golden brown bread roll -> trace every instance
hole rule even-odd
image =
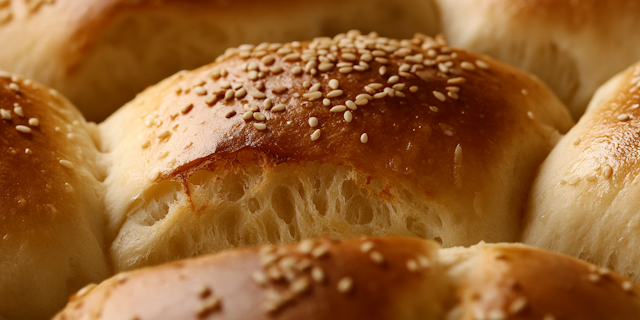
[[[550,87],[569,108],[576,120],[582,115],[596,89],[614,75],[640,59],[640,48],[635,41],[630,41],[629,35],[640,29],[640,2],[633,0],[618,0],[610,1],[592,0],[570,1],[544,0],[461,0],[457,1],[437,0],[442,16],[442,27],[451,44],[492,56],[536,75],[546,82]]]
[[[439,249],[436,243],[415,238],[367,238],[340,241],[332,240],[306,240],[296,246],[275,246],[231,251],[116,275],[98,286],[92,285],[79,292],[54,320],[97,319],[127,320],[198,319],[346,319],[521,320],[591,320],[623,320],[640,318],[640,288],[622,276],[572,258],[517,244],[482,244],[469,248]]]
[[[536,167],[552,148],[560,134],[573,125],[568,111],[545,86],[526,74],[494,60],[448,46],[444,40],[418,36],[409,40],[397,40],[354,32],[303,43],[249,45],[227,51],[217,62],[190,72],[180,73],[145,91],[100,125],[103,148],[110,158],[106,198],[112,258],[116,270],[125,270],[234,247],[266,243],[292,243],[303,238],[323,236],[350,237],[365,235],[413,235],[440,241],[445,246],[474,244],[480,241],[514,241],[520,234],[520,213]]]
[[[640,217],[638,213],[638,202],[640,191],[638,184],[639,162],[638,130],[640,126],[639,95],[640,64],[636,64],[612,79],[597,92],[587,112],[580,121],[560,142],[543,164],[533,186],[528,205],[523,242],[578,257],[599,265],[611,268],[635,280],[640,282]]]
[[[44,319],[50,317],[64,306],[68,295],[90,282],[100,281],[111,275],[106,257],[103,236],[103,187],[100,182],[105,174],[95,142],[97,131],[95,124],[88,124],[77,110],[61,95],[32,81],[0,72],[0,291],[0,318],[17,319]]]
[[[76,104],[89,120],[102,120],[144,88],[180,70],[195,68],[210,62],[227,48],[245,43],[282,42],[311,38],[325,34],[333,34],[354,28],[370,31],[384,26],[383,35],[408,38],[415,32],[434,34],[440,29],[437,11],[432,1],[416,0],[388,1],[383,0],[275,1],[246,0],[242,1],[162,0],[2,0],[0,4],[0,43],[4,44],[0,54],[0,69],[22,74],[60,90]]]

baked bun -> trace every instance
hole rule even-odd
[[[640,217],[637,210],[640,199],[640,187],[638,183],[640,164],[637,134],[640,127],[640,93],[640,64],[636,64],[607,83],[596,94],[587,112],[576,126],[564,137],[543,164],[533,186],[526,217],[523,242],[582,258],[596,264],[610,268],[640,282]]]
[[[78,111],[61,95],[32,81],[0,72],[0,191],[0,311],[0,318],[17,319],[44,319],[50,317],[64,306],[68,296],[89,282],[101,281],[110,275],[103,239],[103,188],[100,181],[105,175],[93,137],[97,137],[97,126],[87,123]]]
[[[96,319],[248,319],[415,319],[454,320],[517,319],[610,320],[638,319],[640,315],[640,288],[623,277],[572,258],[520,245],[508,244],[487,245],[482,244],[469,248],[438,249],[436,243],[415,238],[372,238],[366,239],[304,241],[296,246],[238,250],[120,274],[97,286],[91,285],[77,294],[55,320]]]
[[[463,0],[459,1],[437,0],[442,16],[442,27],[451,44],[486,54],[537,75],[548,85],[569,108],[576,120],[582,115],[596,89],[614,75],[640,59],[640,48],[635,41],[630,41],[629,35],[640,28],[640,2],[632,0],[603,1],[599,0],[566,1],[548,0]]]
[[[554,145],[558,136],[573,124],[568,111],[545,86],[528,75],[496,61],[462,50],[449,48],[443,38],[434,39],[419,35],[410,40],[396,40],[351,32],[331,38],[317,38],[313,42],[248,46],[228,50],[217,62],[193,71],[179,73],[142,93],[100,125],[103,147],[111,161],[106,184],[112,262],[121,271],[234,247],[268,243],[289,243],[318,236],[353,237],[364,235],[412,235],[437,240],[446,246],[475,244],[479,241],[513,241],[519,236],[521,211],[536,168]]]
[[[382,0],[267,1],[261,0],[228,1],[176,0],[40,0],[18,1],[5,0],[0,3],[0,43],[4,44],[0,54],[0,68],[25,75],[61,91],[76,104],[89,120],[102,120],[145,88],[180,70],[195,68],[210,62],[227,48],[245,43],[284,42],[340,32],[354,28],[370,31],[384,25],[383,35],[397,37],[409,37],[416,31],[433,34],[439,31],[439,18],[433,1],[415,0],[390,1]]]

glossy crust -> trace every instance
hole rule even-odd
[[[64,305],[67,295],[89,282],[102,280],[111,274],[105,257],[103,237],[103,189],[99,181],[104,175],[104,170],[99,164],[99,155],[91,135],[95,133],[95,127],[87,124],[77,110],[61,95],[32,81],[2,73],[0,79],[0,217],[0,315],[12,319],[42,319],[50,316]]]
[[[383,32],[389,36],[406,37],[417,31],[434,34],[438,31],[439,22],[436,9],[432,1],[404,0],[399,2],[351,0],[347,1],[330,0],[321,2],[281,0],[274,1],[172,0],[9,0],[0,5],[0,41],[8,45],[0,54],[0,69],[25,75],[59,90],[75,103],[89,120],[101,121],[146,87],[180,70],[194,68],[208,63],[230,46],[262,41],[283,42],[342,32],[355,28],[371,30],[380,26],[387,26]]]
[[[494,57],[537,75],[549,86],[570,109],[575,119],[579,119],[597,88],[614,75],[640,59],[640,47],[633,41],[628,41],[628,35],[640,26],[637,18],[640,13],[640,3],[633,0],[602,1],[596,0],[566,1],[542,0],[470,0],[456,1],[438,0],[438,4],[442,11],[443,30],[452,44]]]
[[[640,192],[637,181],[640,168],[638,133],[640,126],[640,100],[639,87],[640,66],[636,64],[612,79],[597,92],[584,117],[561,141],[542,166],[534,184],[527,212],[523,242],[582,258],[599,265],[611,268],[635,280],[640,281],[640,254],[636,249],[640,243],[638,232],[640,225],[640,217],[636,211]]]
[[[111,188],[108,197],[111,232],[127,234],[118,229],[139,211],[141,204],[148,203],[155,186],[164,181],[179,182],[174,198],[179,202],[154,211],[153,217],[167,217],[172,225],[159,237],[180,232],[182,221],[192,220],[194,216],[215,215],[219,196],[211,193],[203,207],[191,199],[190,179],[196,172],[222,170],[216,177],[243,170],[252,165],[264,168],[264,179],[269,179],[269,172],[281,164],[304,167],[312,163],[350,166],[355,174],[365,177],[362,187],[372,191],[368,195],[389,203],[398,202],[401,189],[415,190],[416,201],[426,202],[443,227],[430,237],[440,237],[445,246],[470,245],[479,241],[512,241],[518,237],[522,204],[535,169],[555,143],[559,132],[565,132],[573,124],[568,112],[546,87],[528,75],[488,58],[447,46],[444,40],[418,36],[411,40],[395,40],[354,32],[311,42],[232,49],[215,63],[190,72],[180,73],[145,91],[102,124],[104,147],[114,162],[106,182]],[[310,57],[305,50],[330,54],[335,59]],[[118,239],[117,245],[128,247],[139,235],[133,233],[131,240]],[[342,236],[341,228],[334,224],[333,235]],[[112,247],[114,259],[121,259],[119,250]],[[358,52],[348,45],[366,46]],[[329,70],[320,71],[322,60]],[[296,206],[303,215],[311,214]],[[250,233],[239,235],[249,239]]]
[[[459,320],[514,319],[523,320],[556,319],[571,320],[636,319],[640,314],[639,288],[623,277],[572,258],[521,245],[507,244],[486,245],[482,244],[469,248],[438,249],[436,243],[413,238],[367,238],[343,240],[308,240],[294,246],[236,250],[120,274],[97,286],[91,285],[75,295],[65,309],[56,316],[54,320],[95,319],[311,319],[438,319]],[[347,277],[352,280],[351,285],[344,285]],[[318,277],[318,270],[322,270],[323,277]],[[291,276],[278,277],[279,273]]]

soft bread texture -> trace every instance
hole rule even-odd
[[[469,248],[439,249],[437,243],[414,238],[366,238],[345,240],[306,240],[295,246],[267,247],[230,251],[117,275],[97,286],[91,285],[77,293],[54,320],[97,319],[156,319],[310,319],[385,319],[500,320],[513,319],[614,320],[637,319],[640,315],[640,288],[624,277],[572,258],[517,244],[482,244]]]
[[[80,113],[61,95],[32,81],[0,72],[0,204],[0,297],[0,318],[17,319],[44,319],[50,317],[64,306],[68,296],[89,282],[99,281],[111,275],[106,258],[103,237],[103,187],[99,182],[105,175],[93,137],[97,137],[96,126],[86,123]]]
[[[350,237],[365,235],[414,235],[439,241],[446,246],[475,244],[479,241],[513,241],[519,236],[521,209],[535,169],[564,132],[573,124],[568,111],[545,86],[526,74],[491,59],[447,46],[446,41],[419,35],[410,40],[394,40],[354,31],[331,38],[318,38],[312,42],[253,46],[231,49],[215,63],[190,72],[180,73],[143,92],[101,125],[103,149],[111,160],[106,185],[112,261],[116,270],[125,270],[234,247],[267,243],[292,243],[304,238],[323,236]]]
[[[533,186],[528,205],[523,242],[578,257],[599,265],[611,268],[635,280],[640,282],[640,217],[636,206],[640,200],[638,144],[638,130],[640,126],[640,93],[640,65],[636,64],[612,79],[597,92],[587,112],[580,121],[560,142],[543,164]]]
[[[0,68],[27,76],[59,90],[75,103],[89,120],[97,121],[105,118],[143,89],[180,70],[195,68],[210,62],[227,48],[245,43],[274,42],[286,42],[340,32],[354,28],[370,31],[384,27],[381,31],[385,36],[408,37],[415,32],[434,34],[440,30],[437,11],[432,1],[416,0],[389,1],[379,0],[344,0],[310,1],[280,0],[274,1],[252,0],[229,1],[221,0],[48,0],[9,0],[0,5],[0,43],[6,44],[0,52]]]
[[[569,108],[576,120],[582,115],[596,89],[614,75],[640,59],[640,48],[635,41],[629,41],[629,34],[640,28],[640,2],[632,0],[603,1],[599,0],[566,1],[546,0],[463,0],[459,1],[437,0],[442,16],[442,27],[451,44],[492,56],[536,75],[546,82]]]

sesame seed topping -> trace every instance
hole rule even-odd
[[[371,100],[374,98],[371,95],[367,94],[360,94],[356,96],[356,100],[360,100],[364,99],[367,100]]]
[[[459,96],[457,93],[449,91],[448,93],[447,91],[447,95],[451,98],[455,100],[456,100],[460,97]]]
[[[631,282],[629,281],[624,281],[622,284],[622,289],[627,292],[630,292],[632,290],[633,286]]]
[[[5,109],[0,109],[0,116],[1,116],[3,120],[11,120],[12,118],[11,112]]]
[[[329,246],[325,244],[324,244],[317,247],[313,250],[312,249],[311,255],[312,257],[317,259],[322,258],[328,255],[329,251]],[[319,128],[318,130],[315,131],[319,131]]]
[[[196,86],[194,89],[194,92],[198,95],[206,95],[207,93],[206,89],[204,87],[200,86]]]
[[[262,92],[258,91],[255,91],[251,93],[252,96],[257,99],[262,99],[266,98],[266,94]]]
[[[162,132],[157,136],[160,139],[164,139],[168,138],[171,134],[171,132],[167,130],[166,130]]]
[[[318,83],[316,84],[315,84],[309,88],[309,92],[316,92],[320,90],[321,89],[321,85],[322,84]]]
[[[306,277],[301,277],[292,282],[290,286],[290,291],[295,294],[300,294],[306,292],[310,287],[310,280]]]
[[[476,60],[476,65],[481,68],[484,69],[489,69],[489,67],[490,67],[488,63],[482,60]]]
[[[357,110],[358,107],[357,107],[356,103],[352,102],[354,101],[348,100],[345,103],[346,107],[350,109],[351,110]]]
[[[463,61],[462,63],[461,61],[460,67],[463,69],[471,71],[476,69],[475,65],[467,61]]]
[[[264,114],[258,112],[254,112],[252,115],[254,119],[259,121],[263,121],[267,118],[264,115]]]
[[[414,93],[418,91],[418,87],[417,86],[413,86],[409,88],[410,92]]]
[[[24,115],[23,108],[19,106],[15,106],[17,107],[14,107],[14,114],[15,112],[18,116],[23,117],[24,117]]]
[[[336,66],[332,63],[326,62],[322,62],[324,63],[320,63],[319,67],[318,65],[318,70],[322,72],[325,72],[330,70],[334,68]]]
[[[379,265],[384,263],[384,257],[380,252],[376,251],[371,251],[369,254],[370,259],[374,262]]]
[[[245,96],[246,94],[247,93],[245,88],[242,88],[238,89],[235,93],[235,97],[237,98],[241,98]]]
[[[235,94],[234,90],[232,89],[228,89],[225,93],[225,97],[224,95],[225,100],[229,100],[233,98]]]
[[[371,83],[366,86],[369,87],[375,90],[381,89],[383,86],[383,84],[377,83]]]
[[[59,164],[68,169],[73,169],[74,167],[73,163],[67,160],[59,160]]]
[[[323,283],[325,278],[323,270],[319,267],[313,267],[311,270],[311,276],[314,281],[318,283]]]
[[[343,74],[345,74],[349,73],[353,71],[353,67],[341,67],[343,68],[339,68],[339,72]]]
[[[407,269],[412,272],[417,272],[419,268],[418,263],[413,259],[408,259],[406,263]]]
[[[97,284],[93,283],[91,283],[82,288],[75,294],[76,298],[80,298],[86,295],[91,292],[91,291],[97,287]]]
[[[271,99],[266,99],[263,103],[263,107],[267,110],[268,110],[272,107],[272,103]]]
[[[344,53],[340,56],[344,59],[348,61],[353,61],[357,60],[357,56],[355,54],[351,53]]]
[[[309,254],[313,249],[315,245],[315,241],[309,239],[305,239],[300,242],[297,247],[297,251],[304,254]]]
[[[321,134],[321,130],[319,129],[315,130],[311,135],[311,140],[314,141],[318,140],[320,138]]]
[[[337,288],[340,293],[348,293],[352,291],[353,289],[353,282],[352,278],[348,277],[343,277],[337,284]]]
[[[272,112],[276,112],[283,111],[286,109],[286,105],[282,104],[278,104],[272,108],[271,109]]]
[[[613,172],[613,170],[611,166],[607,165],[605,165],[603,170],[603,174],[605,178],[610,178],[612,176]]]
[[[17,131],[24,133],[31,133],[32,129],[30,127],[22,125],[18,125],[15,127]]]
[[[388,80],[387,83],[390,84],[394,84],[398,82],[399,81],[399,77],[397,75],[393,75],[395,76],[391,76]]]
[[[451,84],[462,84],[466,82],[466,79],[462,77],[458,77],[456,78],[452,78],[447,80],[448,83]]]
[[[553,315],[549,314],[548,314],[544,316],[542,320],[556,320],[556,319]]]
[[[322,93],[320,92],[312,92],[308,93],[302,94],[304,95],[302,96],[310,101],[314,101],[319,99],[322,98]]]
[[[341,96],[344,93],[343,90],[341,90],[337,89],[339,90],[334,90],[330,92],[327,94],[327,98],[333,98]]]
[[[370,241],[367,241],[363,243],[362,244],[360,247],[360,250],[363,252],[367,253],[371,251],[373,249],[374,245],[374,243]]]
[[[243,115],[243,120],[247,121],[253,119],[253,112],[250,110],[246,111]]]
[[[590,282],[594,282],[595,283],[600,281],[601,280],[601,276],[597,274],[592,273],[587,276],[589,277],[587,277]]]
[[[520,297],[516,299],[510,304],[510,305],[508,309],[509,313],[513,315],[517,314],[524,310],[527,304],[527,299],[524,297]]]
[[[338,89],[339,87],[339,81],[335,79],[333,79],[329,81],[329,86],[334,90]]]
[[[205,103],[210,106],[212,106],[217,100],[217,95],[211,95],[205,98]]]
[[[236,111],[234,110],[232,110],[230,111],[225,114],[225,118],[230,118],[236,115]]]
[[[207,316],[212,312],[217,310],[220,306],[220,300],[218,297],[212,296],[202,303],[196,310],[196,314],[199,318],[203,318]]]
[[[148,140],[144,142],[141,144],[141,146],[143,149],[149,147],[150,145],[150,141]]]
[[[617,119],[620,121],[625,121],[629,119],[630,118],[628,114],[622,114],[618,116],[617,115]]]
[[[193,108],[193,104],[191,103],[182,108],[181,112],[182,114],[186,114],[190,112]]]
[[[581,141],[582,140],[578,137],[579,138],[576,138],[573,142],[574,145],[579,145]]]
[[[367,133],[363,133],[360,138],[360,141],[363,143],[367,143],[368,141],[368,135]]]
[[[291,71],[294,75],[298,75],[302,73],[302,68],[299,66],[295,66]]]
[[[9,86],[10,89],[18,92],[20,91],[20,88],[18,84],[14,83],[10,83]]]
[[[353,116],[351,111],[347,110],[348,111],[345,111],[344,115],[343,115],[346,122],[349,123],[353,120]]]
[[[317,126],[318,124],[318,119],[316,117],[313,117],[309,118],[308,122],[310,126],[311,127],[313,128]]]
[[[487,320],[506,320],[507,318],[507,316],[504,311],[497,309],[493,309],[495,310],[490,310],[487,314]]]
[[[303,83],[303,88],[308,89],[312,86],[311,85],[310,81],[306,80]]]
[[[384,66],[381,66],[379,69],[379,73],[382,77],[383,76],[386,74],[387,70],[388,69]]]
[[[445,95],[438,91],[433,91],[433,95],[439,100],[444,102],[446,99]]]

